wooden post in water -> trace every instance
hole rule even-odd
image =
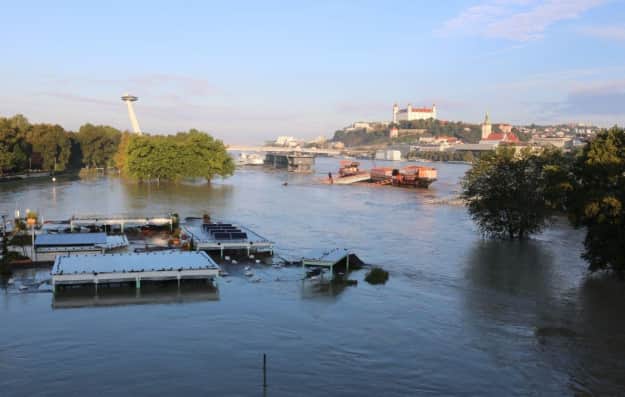
[[[263,388],[265,388],[267,387],[266,370],[266,355],[267,354],[263,353]]]

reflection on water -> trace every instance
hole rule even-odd
[[[269,395],[314,395],[569,395],[577,392],[601,395],[622,395],[625,388],[625,325],[622,314],[625,307],[625,289],[621,283],[602,279],[586,279],[586,266],[579,256],[584,233],[559,222],[536,238],[526,242],[482,241],[464,208],[427,204],[428,198],[453,196],[466,166],[438,163],[439,179],[429,191],[419,190],[318,184],[314,181],[338,169],[338,159],[317,159],[316,175],[289,175],[275,170],[243,169],[230,179],[211,183],[149,184],[130,183],[116,178],[69,179],[0,184],[0,213],[11,214],[16,207],[38,209],[47,219],[67,217],[75,213],[130,213],[153,214],[176,211],[184,218],[210,212],[214,218],[242,222],[277,243],[278,254],[296,260],[310,251],[350,247],[366,262],[381,265],[392,273],[387,285],[373,286],[363,282],[364,270],[349,275],[359,283],[352,287],[304,282],[301,268],[276,269],[263,264],[252,264],[254,277],[244,277],[242,266],[227,265],[230,276],[219,281],[219,291],[98,291],[76,296],[21,292],[15,287],[4,288],[0,298],[0,395],[68,395],[97,389],[99,395],[165,395],[179,394],[248,395],[262,392],[260,362],[263,353],[269,354]],[[25,271],[14,273],[15,284],[49,277],[48,272]],[[58,307],[77,307],[72,310],[53,310]]]
[[[76,288],[69,288],[54,294],[52,301],[53,309],[70,308],[125,305],[148,304],[186,303],[198,301],[214,301],[219,300],[219,289],[208,286],[183,285],[179,288],[175,286],[154,286],[144,283],[141,289],[125,287],[100,288],[96,291],[93,286]]]

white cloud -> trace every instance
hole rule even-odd
[[[584,34],[593,37],[605,39],[621,41],[625,41],[625,27],[621,26],[588,26],[579,30]]]
[[[470,7],[455,17],[445,22],[438,32],[443,35],[458,34],[475,35],[490,38],[499,38],[522,42],[542,38],[546,29],[552,25],[560,21],[577,18],[588,10],[605,2],[605,0],[489,0]]]

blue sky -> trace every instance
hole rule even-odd
[[[625,122],[625,0],[326,1],[203,1],[37,2],[0,0],[0,115],[22,113],[35,122],[54,122],[72,130],[87,122],[112,125],[123,130],[131,128],[120,95],[127,91],[140,97],[135,109],[143,129],[155,133],[170,133],[196,127],[232,143],[256,143],[283,134],[309,138],[326,135],[356,120],[390,120],[393,102],[418,106],[437,104],[440,119],[479,122],[487,110],[494,122],[525,123],[590,122],[605,126]]]

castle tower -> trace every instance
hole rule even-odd
[[[399,108],[396,102],[393,106],[393,117],[392,119],[393,123],[397,123],[397,115],[399,111]]]
[[[489,116],[487,111],[485,118],[485,119],[481,126],[482,133],[481,138],[483,140],[488,138],[492,131],[492,125],[491,125]]]
[[[432,104],[432,117],[433,119],[437,119],[437,114],[436,105],[434,104]]]

